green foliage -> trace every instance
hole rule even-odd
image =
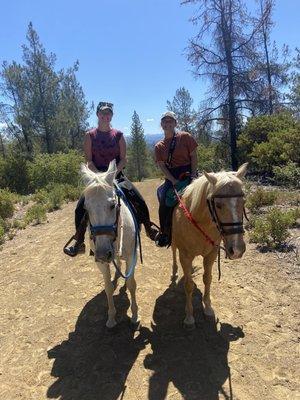
[[[282,166],[275,166],[273,169],[274,175],[274,179],[277,184],[299,188],[300,188],[300,166],[299,166],[294,162],[289,161],[286,165]]]
[[[26,225],[26,221],[24,220],[18,219],[14,219],[12,222],[12,228],[19,229],[25,229]]]
[[[299,217],[299,210],[297,211],[282,212],[279,208],[274,207],[264,216],[258,218],[254,220],[254,227],[250,234],[250,240],[263,246],[274,248],[283,245],[290,235],[288,229],[296,224],[297,217]]]
[[[9,229],[9,223],[6,221],[8,220],[6,220],[1,217],[0,218],[0,226],[3,228],[4,232],[8,231]]]
[[[50,191],[49,190],[48,194],[47,211],[53,211],[61,208],[62,205],[64,201],[64,191],[62,185],[54,185]]]
[[[211,144],[209,145],[199,144],[197,149],[198,163],[198,168],[200,172],[204,171],[211,172],[216,172],[224,168],[224,162],[220,156],[219,153],[220,148],[219,148],[218,144]]]
[[[25,159],[22,155],[15,152],[9,152],[5,159],[0,157],[0,188],[7,188],[18,193],[23,194],[28,193],[29,182],[28,169],[29,165],[29,161]]]
[[[14,205],[15,195],[13,194],[9,191],[4,189],[0,189],[0,216],[4,219],[6,218],[10,218],[13,214],[14,210]]]
[[[277,197],[277,193],[274,191],[267,191],[261,188],[257,188],[255,191],[247,196],[246,205],[247,208],[252,212],[257,212],[259,209],[261,207],[273,205],[275,202]]]
[[[5,233],[4,229],[2,225],[0,225],[0,244],[3,244],[4,242],[4,237]]]
[[[46,186],[50,183],[64,183],[76,186],[78,185],[79,178],[78,174],[80,163],[84,161],[83,157],[77,151],[71,151],[65,154],[61,153],[51,154],[40,154],[30,163],[29,170],[31,188],[34,190],[42,188]]]
[[[130,179],[140,181],[147,176],[147,164],[148,156],[147,147],[144,134],[144,131],[138,115],[135,110],[132,117],[131,134],[131,140],[127,150],[128,156],[128,160],[126,170],[127,175]]]
[[[188,90],[183,87],[178,88],[172,101],[173,102],[167,101],[167,109],[175,113],[177,117],[177,125],[178,129],[188,132],[196,136],[196,125],[197,115],[196,111],[192,108],[193,100]]]
[[[34,204],[34,205],[30,207],[27,211],[24,219],[27,224],[31,223],[38,224],[39,224],[45,221],[46,219],[46,210],[44,206],[40,204]]]
[[[267,115],[249,118],[245,126],[242,130],[239,136],[238,143],[238,148],[240,153],[240,157],[242,161],[249,161],[249,157],[251,154],[254,146],[267,141],[269,134],[275,132],[288,128],[295,126],[295,121],[291,115],[287,113],[281,113],[279,114],[271,115]]]
[[[82,141],[83,133],[86,127],[89,113],[83,91],[77,80],[78,62],[72,67],[58,71],[55,70],[56,56],[52,53],[48,54],[32,24],[30,22],[26,35],[27,43],[22,46],[23,52],[22,57],[23,65],[14,61],[10,63],[4,62],[0,73],[2,80],[0,90],[0,96],[8,103],[2,109],[5,119],[9,121],[9,139],[13,141],[16,148],[28,158],[32,158],[36,152],[42,152],[53,153],[59,151],[65,151],[71,148],[78,148]]]
[[[281,131],[269,133],[267,142],[254,145],[251,155],[253,164],[258,171],[267,173],[272,176],[275,166],[285,166],[288,162],[292,162],[299,166],[300,162],[300,124],[294,128],[286,128]]]

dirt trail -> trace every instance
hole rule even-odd
[[[178,399],[199,400],[233,399],[237,400],[260,399],[273,400],[300,399],[299,380],[299,282],[296,278],[295,266],[271,253],[260,254],[249,244],[244,259],[234,262],[222,259],[222,280],[218,283],[216,269],[212,286],[213,305],[219,321],[215,324],[204,319],[201,303],[202,278],[201,257],[195,261],[195,282],[197,286],[194,299],[197,328],[187,332],[182,326],[184,315],[184,294],[181,282],[170,287],[171,251],[157,248],[143,235],[144,265],[137,267],[136,277],[138,286],[137,295],[141,325],[138,331],[132,330],[126,316],[129,304],[123,281],[119,280],[115,295],[119,325],[112,333],[105,329],[107,307],[102,278],[91,257],[83,254],[74,259],[63,256],[62,246],[72,232],[74,203],[70,203],[61,210],[48,215],[49,223],[21,231],[15,239],[6,243],[0,254],[0,325],[0,400],[30,399],[95,400],[145,400]],[[153,180],[137,185],[150,205],[152,215],[156,215],[155,189],[159,181]]]

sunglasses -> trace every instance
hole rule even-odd
[[[107,107],[113,108],[113,104],[108,102],[100,102],[98,106],[99,108],[102,107],[106,106]]]
[[[160,121],[162,122],[166,122],[166,123],[170,122],[174,122],[176,121],[172,118],[164,118]]]

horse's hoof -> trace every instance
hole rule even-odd
[[[133,319],[135,320],[131,319],[130,320],[130,325],[131,327],[134,331],[139,330],[140,326],[141,326],[140,321],[141,320]]]
[[[186,331],[191,331],[195,329],[196,325],[194,324],[196,323],[188,324],[184,322],[183,325],[184,329],[188,330]]]
[[[215,318],[215,314],[213,308],[209,306],[205,307],[207,306],[204,306],[204,313],[206,317],[211,318]]]
[[[136,325],[140,323],[139,319],[137,318],[139,317],[132,317],[130,318],[130,322],[132,325]]]
[[[114,320],[115,321],[107,321],[106,323],[106,327],[109,329],[113,329],[117,324],[118,323]]]
[[[195,321],[194,317],[190,316],[191,317],[186,317],[184,321],[184,325],[186,329],[190,330],[195,328]]]

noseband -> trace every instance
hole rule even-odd
[[[242,194],[238,194],[236,195],[214,195],[209,199],[207,199],[207,202],[208,206],[212,219],[216,224],[219,231],[222,236],[237,234],[242,234],[245,232],[243,226],[243,216],[241,221],[236,222],[228,223],[221,222],[218,216],[217,211],[215,204],[215,199],[222,198],[229,198],[227,199],[244,197],[246,195]],[[245,214],[245,209],[243,209],[243,213]]]
[[[118,225],[120,212],[121,203],[120,202],[120,197],[117,192],[117,194],[118,202],[116,206],[116,219],[114,224],[110,225],[95,225],[93,226],[90,222],[90,229],[91,237],[95,243],[96,236],[108,235],[112,237],[114,242],[116,240],[117,236]]]

